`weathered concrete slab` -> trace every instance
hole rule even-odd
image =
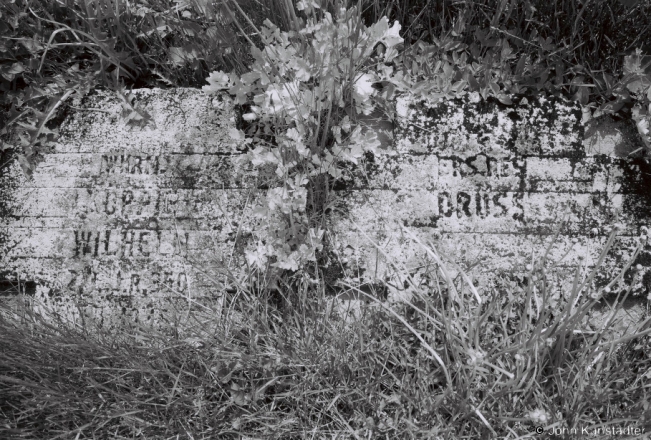
[[[651,248],[646,243],[651,217],[651,166],[641,158],[631,158],[621,152],[635,150],[622,137],[616,138],[609,127],[601,127],[592,139],[584,140],[585,130],[580,107],[560,99],[542,98],[508,107],[495,103],[459,101],[437,103],[416,102],[404,97],[397,103],[396,152],[377,157],[363,170],[358,170],[352,189],[346,196],[346,217],[334,220],[331,228],[349,280],[367,282],[390,281],[397,295],[406,281],[398,278],[391,262],[397,263],[414,275],[426,271],[429,259],[423,247],[404,234],[403,225],[423,243],[430,243],[444,259],[467,270],[479,289],[493,289],[500,277],[524,273],[546,255],[558,274],[570,279],[577,267],[594,267],[613,227],[619,228],[619,234],[597,277],[597,285],[603,285],[619,273],[642,239],[646,245],[625,278],[637,294],[648,293],[651,282]],[[559,285],[559,290],[569,291],[566,285]]]
[[[242,251],[257,228],[250,216],[258,196],[256,177],[236,167],[239,153],[228,132],[235,127],[233,106],[227,98],[212,98],[197,90],[135,90],[136,100],[150,118],[138,126],[127,125],[121,100],[113,93],[98,92],[71,111],[61,127],[61,138],[38,166],[32,179],[25,179],[17,163],[4,156],[0,177],[0,282],[36,281],[38,299],[74,317],[87,313],[107,322],[119,315],[129,319],[158,319],[178,301],[215,299],[228,284],[223,272],[243,269]],[[431,243],[445,260],[466,269],[480,291],[495,286],[503,274],[522,274],[546,255],[560,277],[569,275],[579,266],[594,266],[612,228],[619,225],[619,234],[596,282],[603,284],[619,272],[645,233],[651,217],[651,167],[640,158],[629,157],[636,147],[627,128],[600,120],[586,141],[581,109],[561,100],[541,98],[537,101],[508,107],[487,103],[455,102],[435,104],[399,101],[395,151],[374,158],[363,171],[359,169],[351,186],[340,194],[345,214],[331,218],[330,233],[343,266],[342,276],[354,283],[390,282],[393,296],[400,295],[405,280],[397,279],[388,261],[395,261],[421,281],[430,261],[423,248],[409,239],[399,225],[403,225],[425,243]],[[646,293],[651,282],[651,248],[646,246],[626,278],[638,294]],[[557,284],[558,292],[568,292],[567,285]],[[550,246],[557,229],[559,238]],[[57,293],[74,292],[65,298]]]
[[[239,172],[232,160],[240,154],[227,131],[235,127],[234,110],[227,98],[212,98],[197,90],[181,89],[163,91],[142,89],[133,94],[146,123],[129,125],[122,102],[115,93],[97,92],[71,111],[60,128],[61,136],[51,152],[46,154],[30,180],[24,176],[17,162],[6,158],[0,177],[2,192],[0,223],[0,280],[34,280],[39,286],[37,297],[61,311],[75,315],[87,309],[106,320],[116,310],[131,319],[155,318],[165,306],[162,297],[193,298],[217,297],[226,284],[219,270],[240,268],[243,239],[255,226],[248,217],[257,192],[255,181],[250,174]],[[61,292],[74,292],[73,298],[58,296]]]

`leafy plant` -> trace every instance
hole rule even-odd
[[[290,24],[294,30],[281,32],[272,22],[266,20],[261,31],[262,50],[250,42],[254,62],[250,72],[240,76],[235,73],[215,72],[208,78],[207,92],[228,91],[245,110],[242,117],[247,125],[246,133],[238,132],[233,138],[248,145],[249,150],[239,165],[265,171],[274,178],[264,183],[269,189],[262,207],[257,212],[258,218],[267,223],[254,250],[249,250],[248,260],[262,269],[271,257],[274,267],[295,271],[308,261],[314,261],[316,252],[322,248],[323,230],[306,210],[308,194],[319,176],[328,175],[329,179],[346,179],[342,163],[360,164],[365,153],[378,154],[379,143],[373,132],[362,132],[358,119],[379,109],[391,115],[393,98],[399,93],[409,93],[417,99],[453,99],[472,94],[471,99],[494,97],[504,104],[512,104],[511,96],[544,91],[558,92],[567,86],[558,71],[553,84],[549,77],[549,63],[556,60],[550,52],[556,48],[548,39],[538,37],[538,59],[522,45],[522,38],[504,31],[494,38],[492,30],[480,30],[475,25],[474,40],[469,46],[461,40],[468,32],[466,21],[469,11],[459,15],[451,28],[438,38],[431,36],[432,44],[419,41],[403,50],[399,23],[390,28],[386,16],[368,28],[362,22],[358,8],[335,10],[335,18],[326,10],[330,3],[312,1],[297,3],[297,9],[305,14],[307,22],[297,18]],[[617,112],[632,97],[627,88],[636,87],[635,98],[646,99],[647,82],[638,67],[611,89],[619,101],[603,103],[596,113]],[[574,99],[584,105],[589,103],[589,86],[581,75],[573,75],[569,90]],[[643,115],[638,126],[643,133],[645,120]]]
[[[199,86],[208,72],[215,68],[244,71],[247,56],[240,39],[230,38],[233,19],[219,4],[204,0],[181,1],[165,0],[160,2],[115,0],[13,0],[0,3],[0,132],[0,151],[13,150],[27,174],[33,170],[40,152],[46,150],[57,134],[57,126],[67,108],[75,106],[92,88],[99,87],[121,90],[127,87],[160,87]]]
[[[323,229],[314,226],[314,219],[309,219],[306,210],[309,183],[324,175],[334,179],[344,178],[340,165],[345,162],[358,164],[365,152],[376,152],[380,144],[375,133],[362,133],[361,127],[355,124],[356,115],[369,115],[380,101],[386,103],[391,93],[379,94],[372,85],[384,81],[399,85],[403,84],[393,76],[393,67],[387,66],[398,54],[398,45],[403,42],[398,33],[400,26],[397,22],[390,28],[386,17],[368,28],[362,24],[356,8],[339,10],[334,18],[315,1],[298,2],[298,8],[308,15],[307,23],[297,31],[281,32],[271,21],[266,21],[260,32],[264,45],[263,51],[252,45],[251,51],[255,60],[249,73],[239,76],[234,73],[214,72],[207,80],[210,84],[203,89],[212,93],[226,90],[235,97],[236,104],[245,105],[248,111],[241,117],[250,124],[246,134],[240,131],[234,135],[236,140],[243,140],[251,148],[242,158],[240,167],[252,166],[256,170],[269,169],[272,179],[264,184],[269,187],[263,204],[255,214],[266,223],[257,248],[248,252],[247,259],[261,268],[272,258],[274,267],[296,271],[307,261],[315,261],[315,251],[322,249]],[[375,51],[377,45],[382,45],[387,50],[380,56]]]
[[[403,35],[407,47],[422,43],[437,45],[441,40],[452,39],[452,44],[463,44],[467,49],[468,61],[474,66],[488,70],[498,68],[517,73],[513,85],[571,97],[585,105],[591,104],[593,111],[600,108],[608,113],[624,111],[628,108],[619,104],[615,89],[624,64],[624,56],[639,47],[647,54],[651,48],[647,45],[651,37],[650,4],[646,2],[628,1],[611,2],[567,0],[559,2],[536,0],[519,1],[509,0],[498,2],[479,0],[460,2],[445,0],[392,0],[385,2],[367,0],[362,2],[364,19],[368,24],[383,15],[409,25]],[[525,65],[531,68],[531,78],[521,76]]]
[[[624,76],[621,83],[627,88],[621,94],[623,99],[627,99],[631,98],[635,103],[632,109],[632,115],[639,133],[648,151],[651,151],[651,60],[649,56],[643,56],[641,50],[637,49],[635,54],[625,57]]]

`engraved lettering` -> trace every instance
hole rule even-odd
[[[495,194],[493,197],[493,201],[495,206],[501,208],[502,210],[501,212],[497,212],[493,215],[496,217],[502,217],[502,216],[507,214],[508,212],[508,207],[506,206],[500,202],[500,198],[505,197],[506,197],[506,193],[501,193]]]
[[[472,170],[468,164],[466,159],[466,162],[460,158],[453,158],[453,164],[454,168],[453,175],[455,177],[465,177],[469,175],[473,174]]]
[[[165,156],[159,156],[156,162],[156,174],[163,174],[167,171],[169,159]]]
[[[131,276],[129,288],[129,293],[133,294],[134,293],[139,293],[140,291],[140,286],[139,288],[140,280],[140,276],[137,274],[131,274]]]
[[[122,284],[122,274],[120,270],[118,270],[115,278],[116,282],[115,287],[116,285],[116,289],[113,289],[120,291]]]
[[[105,232],[104,243],[104,253],[108,255],[110,237],[111,233],[110,230],[106,230]]]
[[[438,195],[439,215],[444,215],[447,217],[452,217],[452,210],[450,194],[449,192],[440,192]]]
[[[144,159],[143,169],[143,173],[146,174],[155,174],[155,166],[151,163],[155,160],[155,156],[153,159],[152,156],[146,156]]]
[[[116,155],[102,155],[101,160],[100,173],[103,174],[115,173],[120,156]]]
[[[490,197],[488,193],[476,192],[476,212],[479,217],[483,219],[487,217],[490,213],[489,203]]]
[[[83,283],[85,284],[89,284],[93,285],[96,283],[97,277],[97,273],[92,269],[94,268],[90,265],[86,265],[84,268],[84,272]],[[92,291],[92,286],[91,289]]]
[[[83,256],[92,252],[91,243],[92,236],[92,232],[88,231],[74,231],[75,239],[75,257]]]
[[[174,280],[172,272],[166,271],[165,273],[164,271],[163,283],[165,286],[166,287],[171,288],[169,287],[173,287]]]
[[[97,257],[98,255],[99,246],[100,242],[100,235],[101,234],[97,233],[95,235],[95,243],[93,256]]]
[[[177,278],[177,281],[176,286],[178,291],[182,293],[186,292],[187,282],[187,278],[185,273],[180,273]]]
[[[465,161],[472,169],[474,174],[479,174],[485,176],[489,174],[489,169],[488,160],[487,156],[483,155],[484,154],[480,154],[469,158]]]
[[[471,196],[465,192],[459,192],[457,195],[457,217],[460,218],[464,215],[468,217],[472,216],[469,206],[471,201]]]
[[[133,250],[134,232],[128,230],[122,232],[122,256],[133,256]]]
[[[450,176],[460,178],[470,177],[479,175],[488,177],[505,178],[517,176],[524,165],[519,165],[515,159],[511,160],[492,157],[482,153],[476,155],[467,157],[451,156],[437,156],[438,164],[435,173],[441,176]]]
[[[159,158],[156,156],[146,155],[126,155],[108,154],[101,156],[100,165],[100,174],[158,174],[159,170]],[[163,172],[166,170],[163,166]]]
[[[136,174],[136,169],[138,174],[142,174],[142,170],[141,165],[142,158],[139,156],[130,156],[130,157],[132,164],[130,171],[131,174]]]
[[[498,160],[494,158],[489,156],[486,156],[486,158],[487,176],[491,177],[494,176],[494,169],[497,161]]]
[[[178,193],[169,193],[164,196],[164,201],[163,212],[170,213],[176,213],[179,209],[177,205],[179,202],[179,197]]]
[[[105,210],[106,214],[111,215],[115,214],[117,209],[117,198],[115,193],[113,192],[107,192]]]
[[[146,248],[149,249],[149,243],[146,237],[150,235],[150,231],[142,231],[139,236],[138,243],[138,249],[141,255],[147,257],[151,254],[150,253],[147,249],[147,251],[143,250],[143,243]]]
[[[132,191],[130,190],[125,190],[122,195],[122,199],[123,207],[132,203],[134,199],[134,196]]]

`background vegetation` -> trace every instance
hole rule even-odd
[[[7,0],[0,5],[0,125],[1,149],[16,148],[28,170],[39,152],[56,133],[57,115],[94,87],[201,87],[210,72],[218,70],[246,73],[252,62],[249,39],[261,46],[261,40],[252,30],[268,18],[286,32],[296,27],[302,17],[290,0],[245,0],[238,2],[203,0]],[[402,35],[408,48],[419,42],[436,45],[439,55],[466,52],[473,76],[480,83],[486,72],[500,72],[496,82],[505,92],[519,93],[529,90],[560,93],[606,112],[627,113],[635,100],[625,85],[624,56],[639,48],[644,55],[651,52],[651,4],[647,1],[566,0],[558,2],[535,0],[475,0],[469,1],[431,0],[363,0],[360,7],[365,24],[369,26],[385,15],[403,25]],[[8,143],[9,128],[21,128],[21,136],[16,145]],[[433,55],[415,52],[417,57]],[[251,21],[241,15],[245,10]]]
[[[524,438],[536,436],[535,428],[559,429],[556,439],[575,437],[562,429],[633,427],[651,430],[649,399],[649,319],[614,341],[606,329],[588,329],[585,315],[604,293],[590,284],[599,268],[577,272],[565,303],[552,302],[547,280],[549,262],[542,261],[519,283],[511,283],[477,303],[471,288],[461,280],[450,280],[437,265],[420,280],[410,280],[415,296],[413,303],[389,309],[380,305],[362,308],[367,318],[347,325],[324,298],[322,286],[294,285],[279,307],[267,300],[270,291],[253,294],[244,288],[229,297],[230,319],[216,320],[211,311],[197,312],[170,332],[147,329],[110,334],[45,321],[27,312],[3,311],[0,327],[0,437],[12,438]],[[238,78],[251,69],[255,60],[250,42],[263,49],[262,24],[267,17],[286,32],[302,28],[309,16],[288,0],[233,1],[185,0],[10,0],[0,4],[0,149],[16,153],[28,173],[56,135],[57,122],[91,89],[102,86],[123,93],[138,87],[202,87],[213,71],[233,72]],[[591,112],[643,117],[651,98],[641,56],[625,59],[636,47],[649,54],[651,3],[632,1],[497,1],[361,1],[360,17],[368,28],[385,15],[403,25],[404,50],[392,62],[397,71],[409,72],[412,89],[453,97],[466,90],[508,105],[512,96],[539,93],[561,94],[591,108]],[[322,6],[333,13],[346,2],[324,2]],[[619,296],[614,302],[616,311],[625,298]],[[606,430],[593,438],[609,438]]]

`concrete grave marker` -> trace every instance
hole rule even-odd
[[[139,320],[156,319],[175,301],[218,297],[225,287],[224,270],[243,269],[242,251],[257,231],[251,216],[258,194],[256,177],[237,168],[236,157],[240,154],[230,137],[236,115],[228,98],[213,98],[197,90],[181,89],[163,91],[142,89],[134,92],[143,123],[133,126],[127,123],[121,101],[114,93],[97,92],[71,111],[60,128],[61,138],[38,166],[32,179],[26,179],[16,161],[3,157],[0,178],[0,280],[37,282],[37,298],[74,317],[87,312],[108,323],[116,316]],[[342,276],[354,283],[391,282],[394,296],[400,294],[405,280],[396,280],[384,254],[418,277],[429,262],[424,250],[403,234],[400,223],[425,242],[432,243],[446,260],[466,268],[480,290],[493,286],[498,274],[520,274],[546,254],[558,273],[570,273],[579,265],[594,266],[613,226],[620,225],[619,235],[603,266],[601,284],[615,276],[632,254],[651,218],[651,168],[644,160],[621,157],[636,147],[617,137],[620,132],[599,124],[594,136],[585,141],[581,109],[558,98],[541,98],[507,107],[485,102],[418,103],[402,97],[397,103],[398,121],[394,153],[379,155],[343,194],[344,213],[331,216],[329,233],[344,266]],[[645,247],[625,280],[639,293],[646,293],[651,282],[651,248]],[[562,223],[557,241],[550,247],[553,235]]]
[[[399,295],[405,280],[397,279],[389,261],[397,262],[416,277],[423,272],[429,260],[423,248],[405,235],[399,224],[407,227],[424,243],[431,243],[443,258],[461,265],[482,290],[495,286],[498,275],[523,274],[528,265],[536,265],[547,252],[547,260],[556,264],[556,271],[571,275],[578,266],[594,267],[613,227],[620,225],[619,234],[603,265],[599,283],[604,283],[617,275],[651,225],[651,168],[644,160],[616,157],[614,141],[607,147],[601,138],[598,148],[591,144],[595,139],[584,140],[581,108],[561,99],[541,97],[507,107],[495,103],[459,101],[435,103],[417,102],[402,97],[397,103],[396,154],[376,157],[363,176],[359,172],[354,187],[346,197],[346,216],[333,220],[332,230],[349,279],[363,282],[392,281],[395,295]],[[646,246],[636,261],[643,269],[629,271],[625,278],[638,294],[646,294],[651,284],[651,247]],[[558,230],[558,238],[552,245],[552,238]]]
[[[165,304],[160,297],[195,298],[219,296],[219,266],[237,268],[241,238],[253,227],[248,218],[255,186],[251,178],[237,176],[233,160],[238,154],[228,131],[236,126],[231,102],[190,89],[160,90],[141,89],[133,92],[143,121],[140,125],[128,124],[121,101],[116,94],[100,91],[86,98],[81,108],[72,110],[60,128],[61,134],[52,152],[46,153],[31,179],[25,178],[17,162],[5,157],[0,178],[2,193],[0,228],[0,279],[13,281],[26,280],[39,284],[38,296],[61,311],[74,315],[81,309],[94,310],[101,319],[109,319],[110,310],[121,311],[132,320],[156,317]],[[57,296],[61,292],[74,292],[75,298]]]

